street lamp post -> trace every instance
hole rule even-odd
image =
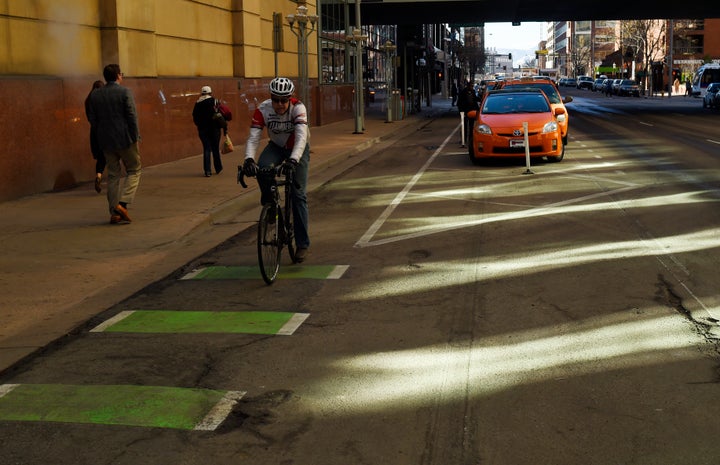
[[[301,85],[301,100],[306,106],[309,105],[309,82],[307,37],[314,31],[318,16],[307,14],[308,8],[302,4],[297,7],[296,14],[291,14],[286,17],[290,25],[291,31],[295,34],[298,39],[298,72]],[[311,24],[308,29],[308,22]]]
[[[354,45],[356,49],[355,54],[355,129],[354,134],[362,134],[364,130],[363,115],[364,106],[362,74],[362,43],[368,39],[368,35],[362,35],[360,28],[354,28],[351,36],[347,36],[346,40]]]
[[[385,53],[386,67],[385,65],[386,83],[386,94],[387,116],[386,122],[391,123],[393,120],[392,111],[392,107],[394,103],[394,78],[393,80],[394,72],[394,54],[397,48],[389,39],[379,48]]]

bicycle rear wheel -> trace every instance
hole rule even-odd
[[[257,243],[259,267],[264,281],[268,284],[272,284],[276,278],[279,270],[282,245],[279,234],[279,220],[278,209],[273,205],[264,205],[259,218]]]

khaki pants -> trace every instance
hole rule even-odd
[[[105,153],[107,164],[108,179],[107,180],[107,196],[110,214],[114,214],[114,209],[120,202],[131,203],[134,199],[139,184],[141,172],[141,162],[138,144],[137,142],[127,148],[119,151]],[[127,175],[124,185],[121,188],[120,184],[123,166]]]

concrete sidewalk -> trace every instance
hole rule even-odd
[[[3,265],[0,270],[0,374],[18,361],[78,328],[89,319],[172,272],[255,222],[259,209],[259,195],[254,182],[245,191],[236,182],[236,167],[244,158],[244,141],[235,141],[236,151],[223,156],[224,170],[219,176],[203,177],[201,155],[165,164],[145,168],[135,202],[130,207],[132,224],[110,225],[104,183],[102,195],[98,195],[91,183],[63,192],[42,194],[0,204],[0,250]],[[310,182],[310,192],[327,180],[392,142],[415,131],[436,115],[453,111],[449,101],[434,97],[433,107],[399,121],[387,123],[378,103],[366,113],[364,134],[353,134],[355,119],[312,128]]]

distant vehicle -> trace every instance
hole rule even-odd
[[[720,82],[713,82],[707,86],[705,95],[703,98],[703,108],[720,108]]]
[[[640,95],[639,87],[635,80],[629,79],[622,79],[617,89],[617,94],[621,96],[625,95],[639,97]]]
[[[615,80],[611,78],[607,78],[603,81],[602,90],[605,94],[606,93],[612,94],[612,84],[613,84]]]
[[[597,78],[593,83],[592,90],[593,92],[598,91],[602,91],[602,85],[604,81],[607,78]]]
[[[720,82],[720,64],[714,63],[702,65],[695,73],[692,82],[692,95],[694,96],[703,98],[710,83]]]
[[[618,89],[622,80],[623,79],[615,79],[612,81],[611,88],[611,93],[617,95],[618,93]]]
[[[592,90],[594,81],[593,81],[592,77],[588,76],[578,76],[576,85],[577,89],[587,89]]]
[[[576,87],[577,83],[577,79],[568,77],[566,78],[561,78],[557,85],[561,86],[572,87]]]

